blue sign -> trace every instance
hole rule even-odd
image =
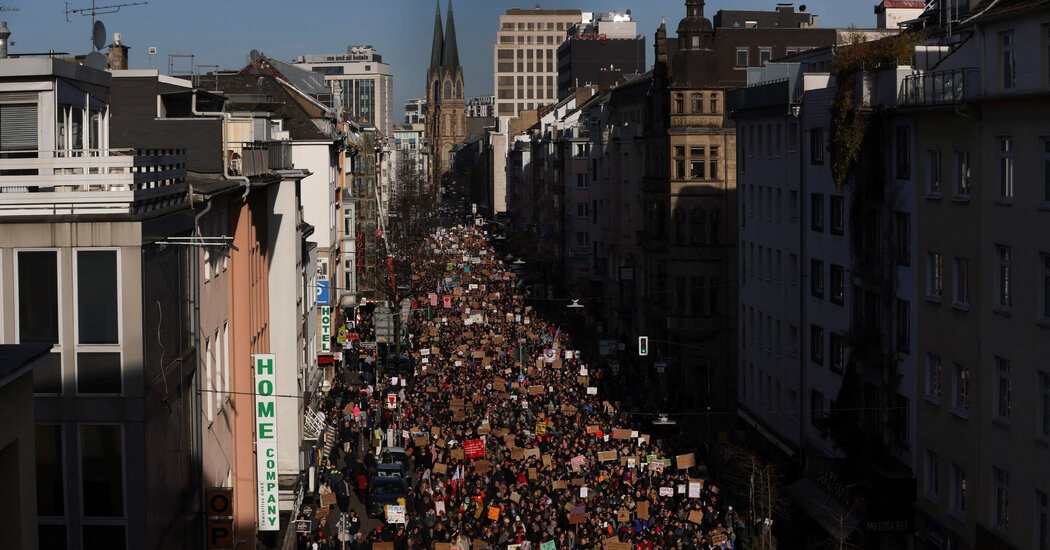
[[[323,280],[318,280],[317,282],[316,289],[317,303],[321,305],[329,305],[329,281]]]

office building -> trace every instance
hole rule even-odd
[[[423,124],[425,119],[426,107],[426,100],[423,98],[414,98],[406,101],[404,108],[404,124]]]
[[[496,43],[493,47],[494,57],[494,84],[496,116],[516,116],[523,110],[530,110],[557,102],[557,48],[567,39],[567,31],[581,20],[581,11],[574,9],[537,9],[512,8],[500,17]]]
[[[640,74],[645,72],[645,38],[637,34],[635,22],[628,11],[624,14],[618,11],[593,14],[589,12],[582,13],[582,20],[569,29],[567,39],[557,48],[558,90],[558,100],[568,97],[571,89],[584,86],[600,86],[605,79],[615,79],[624,74]]]
[[[466,118],[481,118],[494,117],[495,110],[494,105],[494,95],[488,95],[486,96],[475,96],[467,98],[466,105]]]
[[[323,74],[326,82],[333,87],[335,105],[342,108],[350,120],[363,127],[375,126],[384,137],[389,137],[393,129],[393,77],[387,64],[371,45],[348,46],[345,54],[324,54],[299,56],[292,63],[317,73]]]

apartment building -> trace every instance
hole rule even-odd
[[[404,106],[404,124],[423,124],[425,119],[426,107],[426,102],[425,98],[413,98],[408,100],[407,100]]]
[[[567,31],[581,20],[582,11],[574,9],[542,9],[538,7],[531,9],[512,8],[500,17],[495,43],[493,47],[494,63],[495,116],[518,116],[521,111],[536,109],[541,106],[556,103],[558,98],[558,79],[557,56],[558,47],[567,39]]]
[[[636,24],[628,9],[626,13],[618,11],[600,13],[582,12],[581,21],[572,26],[567,32],[567,39],[557,48],[558,99],[568,97],[570,90],[578,87],[608,85],[607,80],[615,80],[622,74],[641,74],[645,72],[645,37],[637,33]]]

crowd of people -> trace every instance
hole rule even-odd
[[[347,457],[361,449],[364,458],[373,457],[371,451],[388,444],[390,435],[411,454],[415,478],[403,523],[385,523],[353,537],[354,547],[453,549],[488,548],[554,549],[593,548],[744,548],[748,529],[743,516],[725,503],[717,485],[690,449],[675,448],[675,442],[651,436],[652,425],[623,408],[611,391],[611,373],[575,349],[569,335],[541,317],[522,297],[517,275],[497,257],[483,231],[462,227],[435,230],[411,265],[416,309],[411,321],[412,345],[408,350],[417,372],[407,380],[379,376],[358,394],[340,385],[326,401],[329,411],[346,421],[341,436]],[[343,472],[333,483],[360,478],[353,472]],[[344,492],[359,486],[347,481]]]

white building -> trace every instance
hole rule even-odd
[[[465,111],[468,118],[487,117],[495,117],[494,95],[488,95],[486,96],[475,96],[467,98]]]
[[[408,100],[407,100],[404,106],[404,124],[423,124],[425,120],[426,107],[427,103],[425,98],[413,98]]]
[[[382,62],[382,58],[370,44],[362,46],[348,46],[345,54],[306,55],[297,57],[293,63],[326,76],[325,80],[334,86],[335,103],[351,114],[351,119],[362,126],[375,126],[383,136],[389,137],[393,129],[393,78],[388,64]]]

